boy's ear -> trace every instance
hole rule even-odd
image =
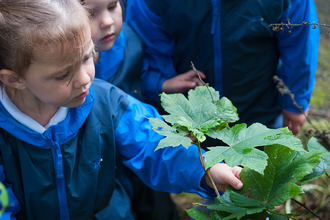
[[[2,83],[11,88],[13,88],[17,89],[22,90],[26,88],[26,85],[24,84],[22,79],[14,71],[6,69],[1,69],[0,72],[0,79],[2,82]]]

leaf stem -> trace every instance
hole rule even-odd
[[[309,212],[319,219],[322,220],[316,213],[311,210],[305,205],[296,200],[297,199],[292,198],[292,200],[298,204],[303,207]]]
[[[258,219],[259,220],[261,220],[265,213],[266,213],[266,209],[264,209],[261,215]]]
[[[218,197],[220,197],[219,191],[218,190],[209,172],[209,169],[206,169],[206,168],[202,154],[201,145],[200,147],[200,142],[198,141],[197,143],[198,149],[200,160],[201,163],[210,181],[217,196]]]
[[[327,173],[325,173],[328,178],[330,178],[330,175]]]

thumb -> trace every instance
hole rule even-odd
[[[239,190],[243,188],[243,184],[242,181],[234,176],[231,180],[230,183],[231,186],[236,189]]]
[[[242,168],[238,166],[236,166],[232,168],[232,177],[229,179],[230,183],[231,186],[238,190],[242,189],[243,185],[242,181],[240,180],[239,175],[242,170]]]
[[[196,87],[196,82],[192,81],[186,81],[182,82],[182,84],[185,89],[192,89]]]

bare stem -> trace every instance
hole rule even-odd
[[[218,197],[220,196],[219,192],[209,172],[209,169],[206,169],[206,168],[202,154],[201,145],[200,147],[200,143],[198,140],[197,144],[199,153],[200,161],[210,181],[217,196]]]
[[[259,220],[261,220],[265,213],[266,213],[266,209],[264,209],[261,215],[258,219]]]
[[[287,215],[276,212],[272,210],[266,210],[272,213],[286,217],[290,219],[294,219],[294,220],[296,219],[292,217]]]
[[[285,30],[284,29],[284,27],[287,27],[288,29],[289,34],[293,33],[292,32],[293,27],[305,26],[309,25],[313,25],[313,29],[316,29],[318,25],[319,26],[330,27],[330,25],[316,23],[316,22],[311,23],[309,22],[303,22],[299,24],[292,24],[290,23],[290,19],[287,19],[288,24],[287,22],[286,24],[282,22],[277,24],[271,24],[268,26],[273,28],[271,29],[276,32]]]
[[[214,100],[210,90],[209,87],[208,83],[205,83],[200,76],[194,65],[192,61],[191,60],[192,67],[195,72],[198,76],[200,81],[205,85],[203,86],[206,86],[209,92],[213,103],[216,104]]]
[[[328,178],[330,179],[330,175],[327,173],[325,173]]]
[[[320,132],[315,126],[312,122],[307,116],[305,112],[301,106],[297,103],[294,97],[294,95],[285,84],[282,79],[275,75],[273,78],[276,83],[278,83],[277,86],[277,87],[279,91],[282,95],[286,94],[289,95],[293,103],[304,115],[306,119],[311,125],[315,130]]]
[[[322,220],[316,213],[311,210],[306,206],[295,199],[293,197],[292,200],[298,204],[303,207],[309,212],[319,219]]]

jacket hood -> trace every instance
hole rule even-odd
[[[64,143],[72,139],[76,134],[86,119],[90,112],[92,108],[94,100],[93,90],[91,85],[90,91],[83,105],[69,110],[68,114],[64,120],[55,125],[50,126],[43,134],[34,131],[22,124],[15,120],[11,115],[4,107],[0,101],[0,127],[7,131],[20,140],[39,147],[44,148],[50,148],[46,140],[52,140],[57,142],[60,144]]]

